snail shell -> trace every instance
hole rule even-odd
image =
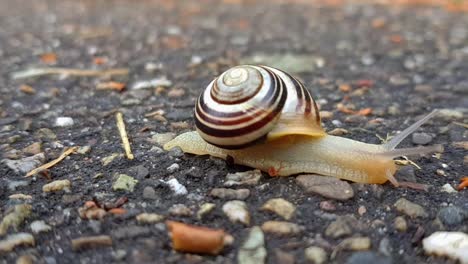
[[[321,125],[319,113],[316,103],[302,83],[285,72],[271,67],[264,66],[242,65],[231,68],[223,73],[209,84],[200,96],[195,108],[195,122],[198,134],[207,142],[225,149],[236,149],[248,146],[263,139],[271,140],[288,135],[306,135],[319,137],[326,135]]]

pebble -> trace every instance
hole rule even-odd
[[[378,248],[380,253],[386,256],[391,256],[391,252],[392,252],[390,239],[388,237],[384,237],[380,242]]]
[[[332,202],[334,201],[330,201],[328,200],[326,201],[321,201],[319,205],[320,209],[324,211],[331,212],[336,211],[336,205]]]
[[[392,264],[393,262],[391,258],[384,256],[380,255],[380,254],[369,251],[364,251],[366,252],[358,252],[354,253],[346,260],[345,264],[376,264],[374,263],[383,264]]]
[[[20,204],[14,206],[14,210],[6,215],[5,215],[0,224],[0,236],[6,234],[9,228],[12,227],[16,230],[24,221],[27,218],[31,215],[32,207],[31,205],[27,204]]]
[[[359,224],[358,220],[352,215],[345,215],[343,216],[338,216],[336,220],[329,224],[325,231],[325,235],[332,238],[337,238],[345,236],[352,234],[354,228],[358,226]]]
[[[117,178],[112,187],[114,191],[124,191],[133,192],[135,187],[138,182],[138,180],[137,180],[132,177],[125,174],[118,174]]]
[[[167,181],[160,180],[161,182],[165,184],[173,191],[176,196],[183,196],[188,194],[188,192],[185,186],[180,183],[179,182],[177,179],[174,178]]]
[[[149,176],[149,171],[146,167],[142,165],[139,165],[137,166],[132,167],[128,170],[128,174],[140,180],[141,180]]]
[[[413,166],[401,166],[398,170],[396,174],[396,178],[400,181],[415,182],[416,182],[416,179],[415,170]]]
[[[56,180],[47,184],[43,185],[42,190],[44,192],[56,192],[64,190],[67,192],[69,192],[70,191],[71,183],[69,180]]]
[[[349,133],[348,130],[347,130],[343,128],[336,128],[328,132],[329,135],[340,136],[344,135]]]
[[[287,264],[293,264],[296,262],[295,257],[292,253],[288,253],[282,250],[278,249],[277,249],[273,252],[275,252],[275,257],[276,263]]]
[[[154,188],[150,186],[146,186],[143,190],[143,195],[142,195],[144,199],[150,200],[154,200],[158,199],[158,197]]]
[[[392,75],[389,80],[391,84],[398,86],[409,84],[410,80],[400,75]]]
[[[310,262],[314,264],[319,264],[326,263],[326,262],[328,258],[326,251],[323,248],[315,246],[311,246],[311,247],[306,248],[304,252],[305,256],[306,259]]]
[[[73,251],[77,251],[85,249],[91,249],[95,248],[100,247],[112,246],[113,242],[111,237],[107,235],[102,235],[98,236],[94,236],[82,237],[74,239],[71,240],[72,249]]]
[[[250,193],[250,189],[240,189],[234,190],[236,189],[220,188],[215,188],[211,190],[210,195],[210,196],[222,199],[233,200],[244,200],[249,197]]]
[[[41,148],[42,146],[40,142],[35,142],[22,149],[23,152],[27,154],[35,155],[40,153],[41,152]]]
[[[40,128],[36,133],[35,131],[35,136],[39,138],[39,139],[43,139],[54,140],[58,137],[56,135],[51,129],[47,128]]]
[[[260,170],[250,170],[252,171],[238,172],[234,173],[230,173],[226,175],[226,181],[224,182],[224,186],[231,187],[231,186],[244,185],[257,185],[262,175]]]
[[[438,219],[440,219],[443,224],[449,226],[455,226],[461,224],[468,216],[467,212],[460,208],[455,206],[449,206],[441,209],[439,211],[437,215]]]
[[[74,124],[74,120],[70,117],[58,117],[57,119],[56,117],[55,124],[53,124],[57,127],[64,127],[73,126]]]
[[[232,223],[237,223],[239,222],[247,226],[250,224],[250,216],[247,205],[245,202],[238,200],[234,200],[226,202],[223,206],[222,210]]]
[[[29,246],[34,246],[35,244],[34,236],[28,233],[17,233],[7,236],[4,240],[0,240],[0,253],[4,252],[8,252],[12,251],[15,247],[22,245]]]
[[[394,220],[394,226],[397,231],[402,232],[406,232],[407,230],[407,223],[404,217],[400,216],[397,216]]]
[[[169,214],[173,215],[174,216],[191,216],[193,213],[191,209],[185,205],[183,204],[173,204],[169,209]]]
[[[77,153],[83,155],[84,155],[90,152],[91,151],[91,147],[89,146],[82,146],[81,148],[80,146],[76,152]]]
[[[83,197],[83,195],[79,194],[64,194],[62,197],[62,203],[66,205],[74,203],[81,200]]]
[[[264,235],[260,227],[256,226],[250,229],[248,236],[244,243],[240,247],[237,258],[239,264],[261,264],[265,263],[266,259],[267,253],[265,246],[265,242]]]
[[[15,190],[19,187],[24,187],[29,185],[31,183],[28,181],[11,181],[7,180],[7,186],[10,191],[17,191]]]
[[[163,77],[156,78],[149,80],[141,80],[136,82],[132,84],[131,89],[137,90],[140,89],[146,89],[160,87],[168,87],[172,85],[172,81],[168,80],[165,76],[161,76]]]
[[[174,98],[183,97],[181,96],[185,95],[185,90],[181,88],[173,88],[168,91],[167,96],[170,98]]]
[[[445,108],[447,109],[439,109],[438,112],[438,116],[439,116],[447,120],[460,119],[462,119],[464,115],[462,111],[457,109],[451,109]]]
[[[269,233],[274,234],[279,236],[283,236],[296,235],[303,231],[304,229],[298,225],[297,224],[284,221],[267,221],[262,224],[261,228],[265,233]]]
[[[433,254],[439,256],[445,256],[459,261],[463,264],[468,264],[468,234],[461,232],[436,232],[425,238],[422,242],[424,250],[426,254]]]
[[[333,118],[334,114],[333,112],[329,111],[320,111],[320,114],[321,120],[329,120]]]
[[[33,264],[38,260],[32,255],[22,255],[16,259],[16,264]]]
[[[354,197],[354,192],[350,184],[337,178],[310,174],[306,175],[301,175],[296,177],[296,181],[300,186],[304,188],[307,193],[315,193],[323,196],[327,198],[339,200],[346,200]]]
[[[180,164],[174,163],[172,164],[168,167],[165,169],[169,172],[167,173],[173,173],[179,170],[180,166],[178,165]]]
[[[110,155],[102,158],[101,160],[101,164],[104,166],[106,166],[110,164],[114,159],[121,156],[119,153],[114,153]]]
[[[152,224],[160,222],[166,218],[162,215],[161,215],[154,213],[142,213],[136,216],[136,218],[137,222],[141,224]]]
[[[412,218],[416,218],[418,217],[425,218],[429,216],[423,207],[415,203],[411,202],[404,198],[400,198],[394,205],[397,211],[407,215]]]
[[[47,232],[53,229],[52,228],[52,227],[48,225],[42,220],[35,220],[37,221],[33,221],[30,225],[30,227],[33,233],[36,234],[43,232]]]
[[[296,208],[293,204],[286,200],[282,198],[275,198],[267,201],[261,208],[261,210],[273,212],[287,220],[291,219],[295,212]]]
[[[199,210],[197,212],[197,218],[201,220],[206,215],[215,209],[216,205],[213,203],[205,203],[201,205]]]
[[[441,191],[448,193],[459,193],[448,183],[446,184],[445,184],[441,187]]]
[[[412,141],[414,144],[423,145],[429,144],[433,140],[433,136],[427,133],[413,133],[412,136]]]
[[[25,174],[32,170],[41,165],[45,162],[45,157],[44,153],[40,153],[35,155],[18,160],[3,159],[2,162],[3,163],[8,167],[17,173]]]
[[[367,250],[371,248],[371,239],[367,237],[350,237],[352,238],[347,238],[340,242],[339,247],[343,249],[357,251]]]

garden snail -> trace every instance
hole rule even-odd
[[[369,144],[349,139],[326,134],[321,125],[318,108],[309,93],[300,82],[283,71],[265,66],[242,65],[229,69],[209,84],[200,96],[195,108],[195,123],[198,131],[184,133],[164,145],[165,150],[178,146],[185,152],[200,155],[210,155],[226,159],[230,156],[235,163],[263,170],[273,176],[285,176],[302,173],[313,173],[340,178],[356,182],[384,184],[388,180],[397,187],[399,183],[393,176],[397,169],[393,158],[405,155],[422,154],[443,151],[443,147],[439,145],[401,149],[394,149],[400,142],[436,114],[435,110],[394,137],[383,145]]]

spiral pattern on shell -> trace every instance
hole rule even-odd
[[[320,119],[317,106],[310,94],[298,80],[283,71],[271,67],[263,66],[242,65],[231,68],[212,81],[200,96],[195,108],[195,122],[198,132],[205,141],[217,146],[228,149],[233,149],[245,147],[265,137],[275,126],[282,115],[296,115],[308,117],[315,125],[320,126]]]

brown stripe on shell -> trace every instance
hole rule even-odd
[[[195,121],[196,127],[204,133],[211,136],[223,138],[236,137],[248,134],[259,130],[266,125],[281,113],[281,111],[286,101],[287,95],[287,91],[284,82],[280,78],[275,75],[273,75],[276,80],[280,85],[278,86],[278,90],[282,90],[278,103],[274,109],[271,109],[269,114],[263,118],[256,122],[247,126],[241,128],[233,129],[230,128],[226,129],[222,129],[208,126],[203,123],[196,118],[195,117]],[[267,134],[268,130],[264,133]]]

